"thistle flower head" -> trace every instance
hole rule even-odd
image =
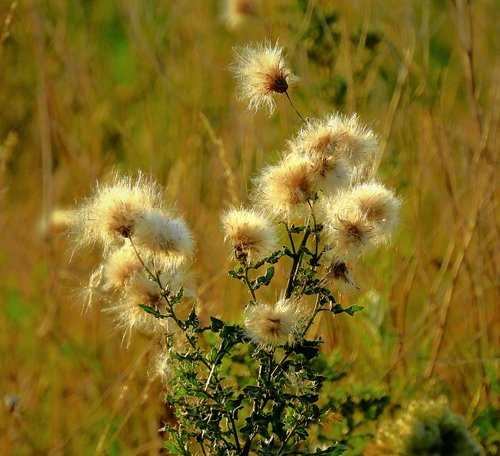
[[[158,284],[148,279],[143,273],[139,273],[132,276],[124,290],[122,299],[114,306],[108,308],[106,311],[114,315],[116,321],[119,328],[123,329],[124,333],[124,339],[129,340],[132,333],[136,331],[149,335],[166,333],[168,329],[168,319],[159,319],[145,311],[141,306],[142,305],[158,308],[162,300],[161,291]]]
[[[117,244],[123,243],[124,238],[129,238],[134,231],[136,223],[143,212],[162,207],[159,190],[157,186],[140,175],[138,179],[133,180],[129,177],[117,179],[113,183],[97,188],[95,194],[75,213],[75,230],[79,236],[78,241],[82,244],[86,244],[100,242],[106,250]]]
[[[389,190],[379,183],[371,182],[353,188],[351,194],[354,204],[356,204],[367,220],[377,226],[379,235],[386,239],[390,236],[394,226],[397,223],[401,201]]]
[[[374,224],[370,222],[353,202],[348,192],[345,192],[339,196],[334,198],[325,198],[321,200],[321,215],[327,242],[333,249],[329,252],[335,257],[353,258],[357,256],[366,249],[377,244],[378,239]]]
[[[485,453],[467,428],[462,417],[452,413],[445,400],[431,401],[412,401],[396,420],[392,419],[381,426],[376,436],[375,443],[367,454],[414,456],[420,455],[427,456],[443,456],[447,455],[474,456],[480,456]]]
[[[107,257],[104,264],[104,272],[105,288],[111,288],[120,289],[127,284],[134,275],[143,269],[142,265],[134,250],[129,246],[126,245],[115,250],[109,255]]]
[[[224,8],[222,18],[229,29],[235,29],[241,25],[248,17],[256,15],[256,6],[257,0],[225,0],[224,4]]]
[[[270,116],[275,108],[275,101],[273,97],[274,93],[283,93],[287,91],[290,84],[297,79],[287,67],[283,55],[283,48],[276,43],[273,47],[269,42],[256,45],[257,46],[250,45],[240,48],[234,48],[235,61],[229,67],[234,74],[237,81],[237,99],[248,101],[248,109],[255,111],[262,107],[268,110]]]
[[[341,259],[334,259],[329,265],[326,269],[325,274],[325,280],[331,283],[333,288],[340,293],[346,295],[352,294],[359,290],[353,281],[351,277],[350,271],[346,263]]]
[[[378,146],[378,139],[374,132],[362,124],[356,114],[349,117],[339,113],[334,113],[321,120],[310,120],[293,140],[288,143],[291,150],[323,157],[327,157],[347,159],[352,167],[356,169],[356,176],[370,166],[374,159],[374,154]]]
[[[268,166],[254,182],[255,188],[252,196],[256,204],[258,204],[274,218],[283,219],[287,218],[294,212],[300,211],[305,203],[315,195],[315,181],[312,173],[313,163],[308,157],[292,154],[276,165]]]
[[[263,215],[253,209],[238,208],[229,210],[222,215],[222,222],[225,238],[233,247],[236,260],[244,262],[251,262],[258,261],[268,256],[277,249],[278,245],[275,229],[270,221]]]
[[[332,195],[343,189],[349,185],[349,180],[350,168],[347,159],[335,158],[331,156],[310,156],[310,173],[311,177],[315,183],[315,188],[326,195]]]
[[[176,256],[190,256],[193,252],[194,244],[192,235],[187,225],[183,219],[170,217],[162,211],[155,209],[145,212],[143,212],[137,217],[132,238],[134,245],[141,249],[147,249],[153,254],[157,255]]]
[[[168,331],[169,327],[168,319],[159,319],[143,310],[142,305],[148,306],[160,310],[165,303],[164,296],[176,294],[189,282],[189,276],[182,271],[176,268],[167,268],[157,275],[160,283],[151,279],[143,269],[130,276],[125,284],[122,288],[122,296],[117,305],[107,308],[106,311],[113,314],[117,323],[118,327],[124,330],[124,338],[129,339],[131,334],[136,331],[146,334],[163,334]],[[186,295],[194,296],[194,293],[188,287]]]
[[[275,306],[259,303],[248,307],[245,311],[245,326],[248,336],[256,343],[263,346],[276,346],[283,345],[287,343],[294,343],[298,336],[300,331],[304,326],[305,317],[296,302],[288,299],[281,299]]]

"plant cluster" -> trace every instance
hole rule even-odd
[[[350,273],[355,262],[367,250],[387,243],[396,223],[400,202],[394,193],[375,180],[378,137],[354,115],[332,113],[321,119],[304,119],[293,105],[288,90],[297,79],[286,64],[281,46],[265,44],[235,49],[235,61],[231,68],[238,82],[238,98],[247,101],[250,110],[264,108],[272,115],[276,95],[284,95],[303,122],[301,130],[288,141],[285,152],[278,163],[266,166],[254,180],[250,205],[230,208],[221,215],[222,227],[235,264],[228,274],[248,289],[248,300],[244,307],[242,325],[212,317],[206,322],[200,321],[197,301],[190,282],[188,267],[194,251],[193,236],[185,221],[163,203],[159,186],[142,176],[137,179],[123,178],[101,187],[73,215],[77,238],[82,245],[98,243],[103,246],[103,262],[92,275],[88,289],[90,299],[97,293],[109,301],[107,309],[115,315],[126,336],[137,330],[151,334],[159,334],[162,340],[157,366],[166,386],[166,401],[174,411],[175,421],[164,425],[169,437],[164,446],[173,454],[247,455],[252,454],[278,455],[341,454],[346,447],[338,442],[316,448],[308,440],[312,427],[321,423],[331,410],[332,403],[320,400],[323,384],[335,380],[335,374],[324,372],[319,358],[321,339],[309,337],[310,329],[321,313],[354,315],[361,306],[343,307],[338,301],[338,294],[357,290]],[[267,302],[262,291],[273,282],[283,286],[273,303]]]
[[[445,399],[433,401],[412,401],[400,412],[398,417],[382,424],[377,433],[374,444],[368,449],[368,454],[374,455],[432,456],[437,455],[472,456],[482,456],[484,452],[467,428],[462,417],[453,413],[449,408]]]

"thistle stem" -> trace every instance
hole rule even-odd
[[[303,238],[300,246],[297,252],[294,256],[292,267],[289,278],[285,295],[286,299],[290,298],[293,291],[294,283],[297,274],[303,255],[303,250],[311,233],[310,227],[307,227]]]
[[[291,99],[288,93],[288,91],[286,91],[284,92],[291,106],[295,112],[304,123],[308,123],[307,122],[305,119],[296,108]]]
[[[243,278],[244,278],[245,283],[247,286],[251,294],[253,302],[256,303],[257,301],[255,293],[255,291],[252,286],[248,276],[248,272],[249,270],[248,266],[245,266],[245,274]]]

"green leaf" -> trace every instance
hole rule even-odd
[[[270,266],[267,270],[265,275],[259,277],[255,280],[253,281],[252,286],[254,290],[258,289],[262,286],[268,286],[274,275],[275,271],[274,267]]]
[[[185,321],[186,327],[195,327],[195,328],[199,326],[199,320],[196,313],[195,308],[193,307],[189,315],[187,320]]]
[[[164,441],[164,445],[166,449],[167,449],[173,454],[180,455],[184,455],[184,454],[183,450],[179,448],[172,443],[167,441]]]
[[[279,259],[283,256],[284,252],[283,250],[279,250],[281,251],[274,252],[271,256],[267,258],[267,262],[270,264],[274,264],[278,262]]]
[[[256,386],[248,385],[243,390],[247,395],[247,396],[255,399],[259,399],[263,397],[263,392],[261,388]]]
[[[359,305],[354,305],[345,309],[344,312],[345,312],[352,316],[357,312],[358,312],[364,309],[364,307]]]
[[[224,327],[224,322],[221,320],[214,317],[210,317],[211,321],[211,329],[212,331],[217,333],[218,332]]]
[[[239,280],[241,277],[236,271],[232,270],[230,270],[229,272],[228,270],[228,275],[231,277]]]
[[[347,449],[347,447],[341,444],[336,444],[338,445],[328,447],[327,449],[323,449],[317,448],[316,449],[315,453],[303,453],[301,454],[311,456],[313,455],[334,456],[338,456],[344,453]]]
[[[299,233],[305,230],[306,226],[297,226],[293,225],[289,228],[289,232],[294,234]]]
[[[156,317],[157,318],[167,318],[167,316],[161,314],[158,310],[153,307],[147,305],[141,304],[138,305],[146,312]]]

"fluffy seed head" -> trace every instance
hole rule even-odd
[[[305,125],[296,138],[289,142],[290,150],[315,155],[347,159],[352,167],[356,168],[356,175],[360,175],[362,171],[369,168],[375,158],[375,152],[378,146],[378,139],[374,132],[362,124],[356,114],[349,117],[339,113],[334,113],[321,120],[311,120]]]
[[[312,171],[313,164],[308,157],[292,154],[278,164],[265,168],[261,175],[254,180],[255,187],[253,198],[256,204],[258,204],[274,218],[284,219],[290,216],[293,211],[300,211],[302,205],[315,195],[315,183]]]
[[[222,215],[222,223],[226,241],[230,243],[233,247],[236,260],[244,262],[254,262],[266,257],[277,249],[278,243],[275,230],[271,222],[263,215],[253,209],[238,208],[229,210]]]
[[[127,284],[131,278],[143,268],[134,250],[129,246],[124,246],[114,251],[105,259],[104,270],[105,288],[115,288],[119,289]]]
[[[343,294],[348,295],[356,292],[358,288],[353,281],[348,267],[345,262],[339,259],[337,259],[332,261],[325,271],[325,280],[331,283],[333,288],[337,291]]]
[[[170,217],[160,210],[151,210],[142,213],[137,217],[132,238],[134,245],[142,249],[148,249],[154,254],[161,254],[169,256],[190,256],[193,252],[194,245],[192,235],[187,225],[183,219]]]
[[[294,342],[298,336],[300,331],[303,327],[305,319],[303,314],[295,301],[282,299],[274,306],[259,303],[248,307],[245,311],[245,325],[248,336],[256,343],[265,346],[276,346]]]
[[[122,298],[117,305],[106,309],[110,313],[114,314],[118,327],[124,330],[124,339],[130,339],[131,334],[136,331],[149,335],[166,333],[168,329],[168,323],[167,319],[158,319],[152,315],[144,311],[140,306],[141,304],[156,308],[162,303],[161,291],[158,284],[150,280],[142,274],[135,274],[129,281]]]
[[[124,238],[129,238],[134,231],[137,220],[143,212],[162,206],[159,189],[155,184],[140,175],[138,179],[133,180],[129,177],[117,179],[113,183],[97,188],[95,193],[80,209],[75,215],[76,229],[78,235],[78,241],[82,244],[86,244],[98,242],[102,244],[106,250],[117,243],[122,243]]]
[[[315,183],[315,188],[326,195],[332,195],[349,185],[349,162],[345,159],[339,158],[335,158],[331,156],[310,156],[311,163],[310,166],[310,174],[312,179]]]
[[[379,234],[386,239],[390,236],[393,229],[397,222],[401,203],[400,199],[395,196],[392,192],[379,183],[372,182],[363,184],[352,189],[351,194],[353,200],[368,221],[377,226]]]
[[[373,224],[368,221],[350,197],[349,192],[343,192],[341,195],[334,198],[325,198],[321,200],[321,214],[327,241],[332,247],[331,253],[336,257],[352,258],[357,256],[372,245],[376,245],[378,240],[376,231]]]
[[[224,8],[223,12],[222,17],[226,25],[230,29],[235,29],[241,25],[248,17],[256,15],[256,6],[257,0],[225,0],[224,4]]]
[[[283,93],[287,91],[290,84],[297,79],[287,67],[283,55],[283,48],[276,43],[273,47],[268,41],[264,43],[256,45],[250,45],[243,47],[234,48],[235,61],[229,67],[234,74],[237,81],[237,99],[248,101],[248,109],[255,111],[262,107],[266,109],[271,116],[275,108],[275,101],[273,97],[273,93]]]
[[[322,215],[326,235],[333,248],[332,252],[336,257],[341,256],[352,257],[358,255],[364,250],[372,246],[378,246],[388,241],[396,223],[401,202],[393,193],[380,184],[372,182],[353,187],[347,191],[341,192],[334,197],[325,198],[321,200]]]

